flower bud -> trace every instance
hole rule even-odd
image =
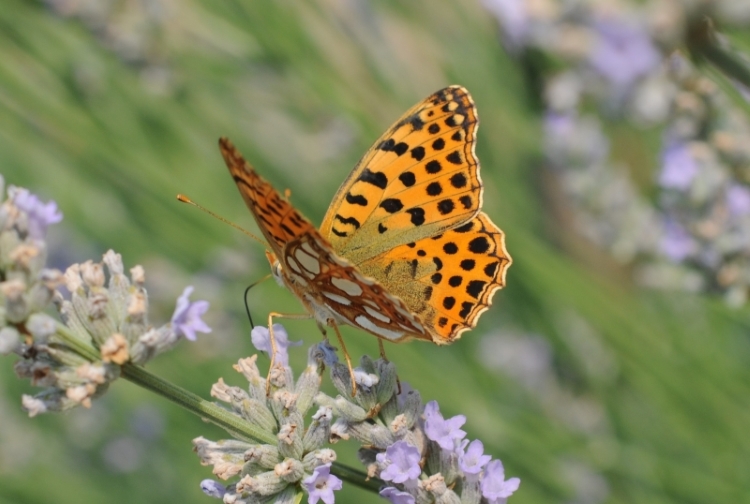
[[[6,355],[15,352],[19,352],[22,345],[22,341],[19,333],[14,327],[7,326],[0,329],[0,355]]]
[[[327,407],[321,406],[317,412],[312,416],[312,421],[305,434],[303,440],[303,448],[306,453],[320,448],[330,439],[332,415],[331,409]]]

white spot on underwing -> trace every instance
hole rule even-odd
[[[294,253],[294,257],[298,260],[301,266],[308,271],[315,274],[320,274],[320,264],[318,260],[313,256],[300,249],[296,249]]]
[[[321,293],[327,298],[340,304],[348,306],[351,305],[351,300],[339,295],[324,291]]]
[[[287,263],[292,270],[297,273],[301,273],[301,271],[300,267],[295,260],[287,260]]]
[[[332,284],[347,294],[351,296],[358,296],[362,294],[363,290],[361,286],[354,282],[350,280],[338,277],[334,277],[330,280]]]
[[[384,338],[391,340],[399,340],[405,333],[400,331],[395,331],[380,327],[375,324],[364,315],[360,315],[355,318],[355,322],[364,329]]]
[[[374,318],[386,323],[390,323],[390,318],[379,312],[365,305],[364,308],[367,313]]]

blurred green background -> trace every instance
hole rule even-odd
[[[184,285],[196,285],[196,296],[212,302],[207,320],[215,331],[152,362],[148,369],[205,397],[219,375],[234,385],[242,383],[230,365],[253,351],[242,306],[243,287],[269,272],[261,247],[240,233],[175,200],[179,191],[252,230],[251,219],[220,158],[217,137],[228,135],[268,180],[291,191],[293,202],[315,222],[320,222],[337,187],[372,141],[409,106],[443,86],[460,83],[472,92],[481,120],[477,150],[486,187],[485,210],[505,232],[514,261],[507,284],[476,329],[449,348],[416,343],[387,348],[401,379],[440,403],[444,415],[466,414],[469,437],[482,439],[488,453],[503,460],[508,476],[521,476],[522,484],[511,503],[661,503],[750,502],[750,345],[747,309],[730,310],[718,301],[684,294],[646,292],[631,286],[629,272],[575,235],[552,178],[541,168],[540,122],[533,87],[526,84],[523,70],[500,46],[495,23],[477,2],[324,0],[306,2],[206,1],[5,0],[0,16],[0,171],[8,182],[57,201],[66,219],[50,231],[54,267],[98,258],[110,247],[122,254],[127,267],[144,264],[154,324],[166,322]],[[212,475],[190,450],[192,437],[224,438],[223,432],[122,380],[90,409],[28,420],[20,409],[20,395],[34,390],[14,377],[11,357],[0,368],[0,503],[159,502],[212,502],[199,491],[199,481]],[[657,166],[650,134],[622,126],[613,134],[628,147],[613,150],[642,173]],[[251,291],[251,304],[258,319],[271,310],[297,312],[300,308],[293,296],[267,281]],[[376,339],[351,329],[344,333],[352,355],[377,354]],[[313,322],[288,322],[290,335],[311,344],[320,338]],[[384,502],[349,485],[336,497],[342,502]],[[340,460],[356,466],[353,447],[340,446]],[[301,350],[292,358],[299,366],[306,358]]]

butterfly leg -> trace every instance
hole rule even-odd
[[[297,320],[312,318],[310,314],[287,314],[276,312],[270,312],[268,318],[269,337],[271,346],[270,364],[266,382],[266,395],[270,396],[270,377],[275,365],[275,360],[277,349],[273,328],[273,318],[283,318]]]
[[[383,339],[379,338],[378,339],[379,349],[381,358],[388,363],[389,361],[385,353],[383,341]],[[396,379],[397,381],[397,394],[401,394],[401,385],[400,380],[397,375]]]
[[[351,360],[338,327],[336,323],[332,319],[328,321],[329,325],[334,328],[340,345],[342,349],[348,368],[352,385],[352,397],[356,396],[356,384],[353,367],[352,368]]]

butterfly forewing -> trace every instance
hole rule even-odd
[[[317,232],[312,224],[304,217],[266,181],[261,177],[257,173],[227,138],[220,138],[219,144],[222,155],[229,170],[244,200],[254,216],[259,227],[277,256],[281,256],[281,252],[287,243],[300,235],[312,231]]]
[[[476,110],[468,92],[460,86],[451,86],[435,93],[411,109],[375,142],[340,188],[321,226],[321,234],[329,240],[336,252],[358,264],[395,246],[440,233],[472,218],[481,207],[482,189],[474,148],[477,123]]]

